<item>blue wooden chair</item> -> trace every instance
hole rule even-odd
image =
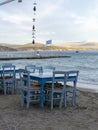
[[[63,102],[64,102],[64,106],[66,109],[67,105],[67,101],[70,97],[72,100],[72,105],[75,105],[76,101],[76,86],[78,77],[79,71],[54,71],[53,74],[52,86],[47,88],[46,87],[47,94],[45,94],[45,101],[50,101],[51,103],[51,109],[53,109],[53,107],[57,100],[58,102],[59,100],[59,107],[61,110],[62,106]],[[56,78],[60,76],[62,78]],[[68,84],[68,83],[72,83],[73,84]],[[70,92],[71,94],[71,95],[69,94]]]
[[[15,87],[16,82],[15,71],[15,65],[9,64],[11,63],[7,63],[2,65],[3,73],[2,75],[3,79],[3,87],[4,95],[5,95],[11,91],[12,95],[14,93],[16,88],[15,89],[16,85]]]
[[[45,88],[48,90],[47,93],[46,95],[45,93],[45,101],[50,101],[51,103],[50,102],[51,106],[51,109],[53,109],[55,103],[58,102],[59,102],[59,107],[61,110],[64,97],[64,94],[66,86],[67,78],[68,78],[68,74],[62,71],[54,71],[53,74],[53,78],[51,87]],[[60,76],[62,78],[56,78]]]
[[[23,108],[25,101],[26,103],[26,108],[28,109],[31,102],[34,103],[35,102],[39,102],[40,96],[40,86],[37,86],[33,84],[33,86],[30,79],[30,72],[26,70],[20,70],[20,74],[21,84],[21,105]]]
[[[68,77],[71,77],[70,80],[67,81],[66,89],[65,96],[67,96],[67,100],[71,98],[72,100],[72,105],[74,106],[76,103],[76,91],[77,83],[79,72],[80,71],[75,70],[77,71],[68,71]],[[65,101],[65,108],[67,106],[66,99]],[[68,85],[68,83],[69,83],[69,84]]]

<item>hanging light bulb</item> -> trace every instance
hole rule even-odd
[[[33,5],[36,5],[38,3],[34,2]]]
[[[33,11],[36,11],[36,6],[34,6]]]
[[[33,33],[32,31],[32,35],[35,35],[34,31]]]
[[[35,40],[33,38],[32,44],[35,44]]]
[[[35,20],[37,19],[33,18],[33,22],[35,22]]]
[[[32,36],[32,38],[35,38],[35,36]]]
[[[34,24],[32,28],[33,30],[34,32],[35,30],[35,26]]]

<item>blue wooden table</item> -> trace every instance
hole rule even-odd
[[[52,81],[53,77],[53,73],[46,72],[48,73],[44,72],[46,73],[36,73],[30,74],[30,78],[33,80],[38,81],[40,84],[40,108],[43,108],[44,106],[44,87],[46,82],[51,81]],[[75,76],[70,76],[68,79],[68,81],[75,81]],[[65,78],[61,76],[63,75],[59,75],[57,78],[58,79],[60,79]]]

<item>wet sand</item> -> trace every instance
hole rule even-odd
[[[29,110],[27,111],[25,107],[22,109],[20,104],[21,102],[20,94],[14,95],[9,95],[5,96],[1,94],[0,95],[0,130],[98,130],[98,93],[95,93],[80,91],[78,89],[77,94],[77,101],[76,106],[72,107],[69,101],[66,109],[64,108],[63,107],[60,111],[57,105],[51,112],[50,107],[48,103],[42,110],[39,108],[39,104],[33,105],[35,104],[31,104]]]

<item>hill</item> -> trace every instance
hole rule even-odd
[[[60,49],[65,50],[66,50],[66,47],[62,47],[51,45],[47,45],[39,43],[34,44],[30,43],[26,43],[28,44],[20,45],[10,45],[12,44],[8,45],[10,44],[4,44],[3,47],[1,43],[0,46],[1,50],[0,51],[4,51],[4,47],[5,47],[5,51],[7,50],[11,51],[10,50],[22,51],[27,50],[25,51],[39,50],[62,50]]]
[[[61,46],[65,48],[65,47],[69,50],[98,50],[98,42],[91,42],[87,41],[84,41],[80,42],[68,42],[64,43],[66,42],[58,44],[57,43],[53,45],[57,46],[61,47]]]
[[[18,50],[10,47],[0,45],[0,51],[16,51]]]
[[[29,43],[21,45],[15,45],[3,43],[0,43],[0,51],[22,51],[26,50],[26,51],[41,50],[98,50],[98,42],[91,42],[87,41],[84,41],[80,42],[69,42],[59,43],[55,43],[48,45],[40,43],[36,43],[36,44]]]

